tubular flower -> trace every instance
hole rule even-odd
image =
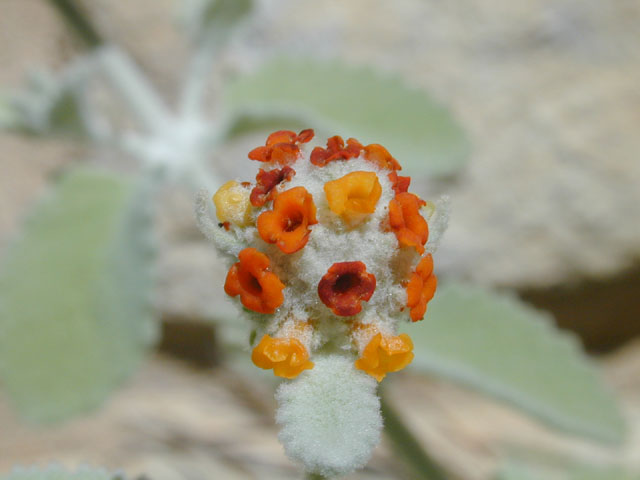
[[[427,204],[413,193],[399,193],[389,204],[389,224],[398,239],[400,246],[409,246],[414,247],[419,254],[424,253],[424,246],[428,239],[429,230],[427,222],[420,213],[420,208]]]
[[[357,220],[366,215],[374,212],[382,191],[377,175],[373,172],[356,171],[348,174],[338,179],[325,183],[324,188],[325,194],[331,211],[349,221]]]
[[[396,171],[393,171],[387,175],[389,179],[392,184],[393,191],[397,194],[402,193],[406,193],[410,185],[411,178],[407,176],[399,176]]]
[[[213,197],[216,208],[216,213],[219,220],[224,224],[229,222],[239,226],[244,226],[249,224],[250,220],[251,205],[249,203],[249,192],[247,188],[235,181],[229,181],[220,188]]]
[[[250,201],[253,206],[257,207],[261,207],[268,201],[273,199],[276,193],[275,188],[282,182],[291,180],[295,174],[295,170],[289,166],[285,166],[280,169],[275,169],[267,171],[260,169],[256,177],[257,184],[252,190],[250,196]]]
[[[309,226],[317,223],[316,216],[316,209],[312,197],[304,187],[295,187],[278,195],[274,202],[274,210],[261,213],[257,221],[258,232],[263,240],[268,243],[274,243],[285,253],[291,254],[303,248],[307,243],[310,232]]]
[[[292,131],[285,130],[274,132],[267,138],[265,146],[261,146],[254,149],[247,155],[250,159],[262,162],[273,162],[281,165],[285,165],[294,162],[298,157],[300,153],[300,144],[309,142],[314,137],[314,132],[310,129],[306,129],[297,134]]]
[[[245,248],[239,254],[239,261],[231,267],[227,275],[224,287],[226,293],[233,297],[240,295],[242,304],[248,309],[261,313],[273,313],[284,301],[283,293],[284,285],[280,280],[277,275],[269,271],[270,262],[267,256],[253,248]]]
[[[365,264],[359,261],[334,263],[318,284],[318,294],[322,302],[335,314],[339,316],[352,316],[357,314],[362,310],[361,301],[369,301],[376,287],[376,279],[374,275],[367,272]]]
[[[397,336],[384,336],[378,332],[369,342],[363,351],[361,356],[355,363],[356,368],[364,371],[373,377],[379,382],[390,372],[395,372],[403,369],[414,359],[413,348],[413,344],[409,336],[403,333]]]
[[[386,148],[378,144],[371,144],[364,147],[364,158],[378,166],[378,167],[395,171],[401,169],[401,167],[397,160],[390,154]]]
[[[437,285],[437,278],[433,273],[433,262],[432,255],[428,254],[419,262],[414,273],[412,274],[406,289],[407,295],[407,305],[410,309],[410,317],[413,322],[423,319],[427,308],[427,304],[434,296]]]
[[[252,355],[252,362],[261,369],[272,369],[276,376],[292,379],[299,375],[304,370],[313,368],[314,363],[309,360],[309,353],[303,344],[297,338],[273,338],[265,334],[253,350]]]
[[[286,379],[277,390],[278,411],[275,419],[281,427],[280,439],[288,456],[304,465],[307,472],[334,479],[365,465],[379,438],[382,423],[376,386],[387,374],[404,368],[413,358],[411,338],[398,332],[401,323],[421,320],[436,287],[432,255],[436,250],[448,220],[447,201],[425,202],[409,191],[410,177],[399,176],[400,164],[381,144],[363,145],[353,138],[330,137],[323,147],[308,144],[314,135],[312,129],[299,132],[279,131],[269,136],[265,145],[250,152],[249,158],[265,162],[255,169],[253,184],[231,182],[224,185],[214,197],[221,228],[207,215],[208,197],[198,196],[197,217],[200,228],[231,261],[224,289],[245,306],[255,334],[251,336],[252,360],[259,368],[272,369],[275,375]]]

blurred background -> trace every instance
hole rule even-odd
[[[456,159],[456,167],[435,175],[412,162],[412,189],[431,200],[444,192],[452,198],[452,220],[435,259],[439,276],[501,292],[512,292],[526,303],[550,313],[559,328],[573,333],[601,370],[604,384],[615,394],[628,428],[624,443],[602,445],[554,430],[506,405],[438,377],[408,372],[394,376],[385,393],[388,402],[410,431],[411,445],[424,450],[447,476],[434,478],[484,479],[555,478],[520,464],[568,465],[590,463],[640,472],[640,289],[640,1],[601,2],[594,0],[484,0],[316,1],[258,0],[238,31],[215,57],[213,73],[206,73],[207,105],[214,113],[225,78],[253,71],[276,56],[325,61],[339,59],[348,66],[372,68],[381,75],[399,76],[411,88],[423,91],[447,110],[464,134],[464,161]],[[192,212],[194,190],[178,182],[168,182],[154,199],[157,259],[153,306],[158,318],[157,338],[133,375],[98,408],[62,422],[42,426],[21,419],[0,386],[0,476],[16,465],[91,464],[151,479],[300,479],[300,471],[287,460],[278,442],[272,377],[248,367],[248,354],[227,347],[238,334],[218,325],[217,319],[237,316],[221,289],[226,268],[196,228]],[[24,219],[64,171],[81,163],[126,173],[137,170],[127,156],[63,136],[21,135],[0,130],[0,251],[2,258],[21,232]],[[86,0],[75,3],[105,41],[126,51],[172,109],[189,66],[191,43],[180,29],[179,0]],[[92,49],[49,2],[42,0],[0,0],[0,93],[18,91],[33,69],[59,70]],[[246,152],[263,143],[273,124],[248,127],[219,146],[207,159],[221,178],[247,178]],[[417,476],[386,436],[367,468],[349,477],[355,479],[430,478]],[[99,81],[93,93],[110,117],[125,125],[131,122],[124,104],[107,100]]]

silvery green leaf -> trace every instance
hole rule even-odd
[[[413,368],[434,373],[462,382],[507,401],[561,429],[609,442],[621,442],[624,434],[624,423],[614,397],[601,380],[595,367],[581,351],[574,339],[556,329],[551,322],[549,316],[524,304],[513,297],[488,291],[475,287],[450,284],[441,286],[429,306],[424,321],[405,328],[415,343]]]
[[[576,465],[565,465],[560,464],[552,465],[540,463],[526,462],[518,460],[507,460],[499,469],[494,480],[640,480],[640,474],[631,472],[623,468],[612,466]]]
[[[182,7],[181,18],[182,22],[192,37],[195,41],[202,41],[212,37],[220,39],[228,36],[236,25],[250,13],[253,8],[253,0],[185,0]]]
[[[103,469],[93,468],[83,466],[71,471],[57,465],[52,465],[45,468],[31,467],[16,467],[9,473],[0,477],[0,480],[122,480],[126,477],[117,473],[111,473]]]
[[[233,132],[238,122],[243,122],[246,128],[246,118],[290,118],[292,122],[280,124],[280,128],[296,128],[301,122],[308,127],[316,129],[317,136],[340,135],[344,137],[355,137],[363,143],[378,143],[384,145],[400,162],[409,174],[452,174],[463,166],[468,156],[468,143],[463,131],[447,109],[437,103],[424,91],[410,88],[399,79],[369,69],[352,67],[339,62],[326,62],[307,60],[280,59],[269,62],[255,73],[238,78],[230,84],[224,94],[226,113],[230,127],[229,132]]]
[[[150,243],[150,220],[148,216],[149,188],[121,180],[118,176],[85,169],[68,172],[32,211],[24,226],[22,234],[7,251],[0,274],[0,382],[21,413],[33,421],[56,421],[99,405],[112,390],[134,370],[152,337],[150,301],[152,247]]]

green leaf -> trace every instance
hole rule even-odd
[[[0,480],[121,480],[125,478],[120,474],[109,473],[106,470],[86,467],[80,467],[76,470],[72,472],[60,466],[54,465],[45,468],[29,467],[30,468],[18,467],[14,468],[9,474],[0,476]]]
[[[55,421],[99,405],[115,386],[133,371],[152,336],[152,316],[150,308],[151,268],[150,224],[148,203],[149,189],[134,185],[115,176],[88,170],[78,170],[65,175],[45,199],[36,206],[25,225],[22,235],[9,250],[0,277],[0,380],[19,411],[33,421]]]
[[[640,480],[640,475],[615,466],[573,465],[555,465],[540,463],[535,463],[510,459],[501,466],[495,478],[497,480]]]
[[[513,297],[490,292],[479,288],[456,285],[442,285],[429,306],[425,320],[406,329],[413,339],[415,346],[414,368],[451,378],[508,401],[558,428],[608,442],[621,442],[624,435],[624,423],[613,396],[601,382],[595,369],[581,352],[574,339],[554,328],[548,315],[527,306]]]
[[[454,174],[467,160],[469,147],[462,129],[447,110],[435,102],[424,91],[408,88],[399,78],[386,76],[370,69],[349,67],[339,62],[320,62],[279,59],[268,63],[254,74],[238,78],[230,84],[225,93],[225,103],[231,131],[236,123],[247,117],[278,118],[287,117],[315,129],[317,134],[325,136],[338,134],[344,137],[355,137],[363,143],[378,143],[384,145],[400,162],[408,174]],[[288,128],[287,123],[279,128]]]

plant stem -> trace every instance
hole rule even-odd
[[[399,455],[412,470],[416,476],[411,478],[427,480],[446,480],[447,476],[440,466],[433,460],[403,421],[399,415],[385,398],[384,389],[380,389],[381,408],[385,423],[385,432],[389,439],[397,455]]]
[[[68,23],[77,35],[80,38],[91,48],[95,48],[101,45],[103,41],[97,30],[89,20],[87,16],[79,9],[73,0],[49,0],[49,2]]]

